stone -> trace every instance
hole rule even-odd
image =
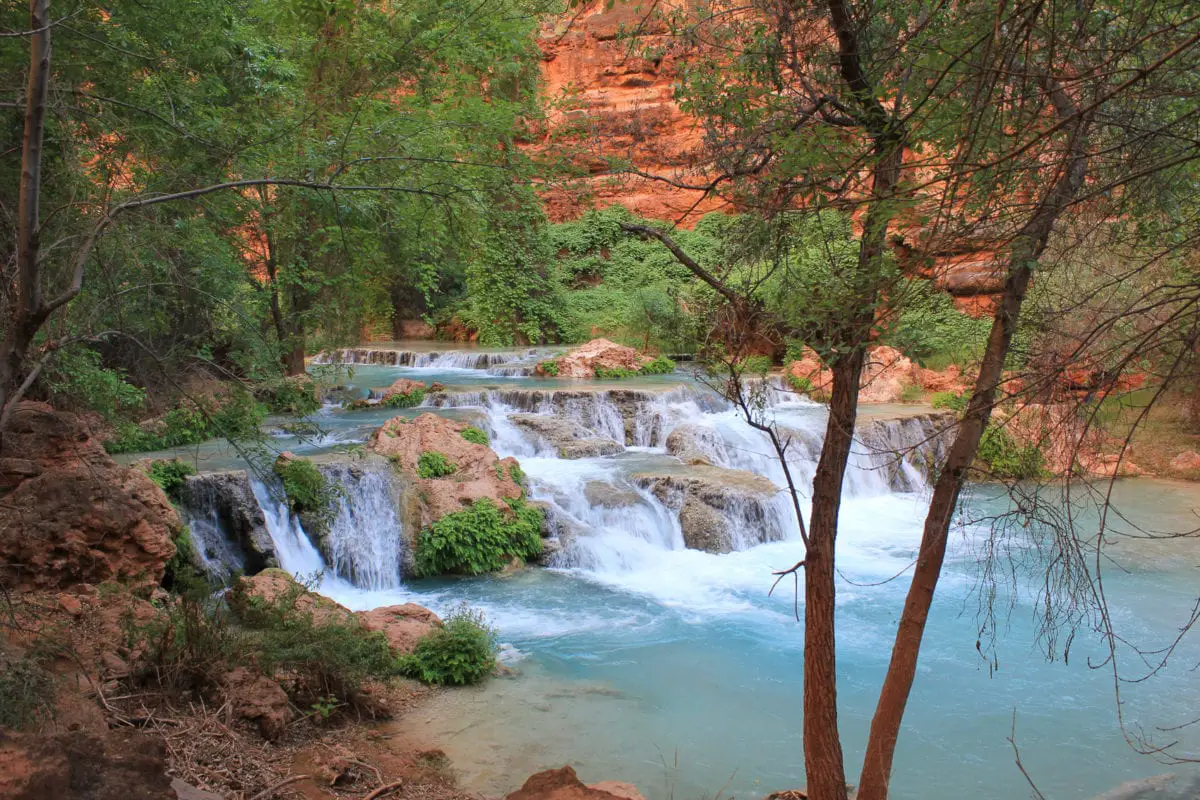
[[[278,682],[262,674],[243,667],[239,667],[223,676],[222,680],[225,698],[229,702],[232,713],[245,720],[256,723],[260,733],[267,741],[277,741],[286,731],[294,716],[288,696]]]
[[[254,576],[244,576],[238,579],[226,594],[226,600],[230,608],[239,615],[252,614],[256,607],[267,604],[287,603],[291,609],[301,614],[310,615],[316,624],[345,624],[355,619],[353,612],[329,598],[307,589],[301,585],[289,574],[281,569],[270,568]]]
[[[618,800],[644,800],[641,795],[631,784],[616,782],[606,782],[587,786],[580,780],[572,767],[564,766],[558,769],[548,770],[534,774],[527,779],[521,788],[507,795],[506,800]]]
[[[18,590],[65,588],[73,584],[116,580],[147,591],[161,582],[166,564],[176,551],[171,537],[182,527],[179,517],[160,488],[142,471],[117,465],[81,418],[41,403],[23,402],[14,410],[0,453],[5,458],[19,453],[18,469],[0,475],[0,484],[9,487],[0,514],[0,582]],[[28,464],[38,467],[35,475]]]
[[[667,452],[677,457],[685,464],[696,465],[720,463],[725,450],[725,444],[715,429],[700,425],[685,423],[674,428],[668,436],[666,442]]]
[[[172,796],[165,744],[161,738],[125,729],[116,729],[102,732],[80,730],[57,734],[19,734],[0,731],[0,796],[8,800],[159,800]]]
[[[668,507],[677,510],[685,545],[691,548],[716,553],[727,553],[743,544],[776,541],[786,536],[780,520],[771,512],[770,503],[779,490],[769,479],[749,472],[704,465],[697,465],[678,472],[646,472],[632,476],[634,483],[650,491]]]
[[[1187,450],[1180,453],[1173,458],[1170,463],[1171,470],[1175,472],[1196,472],[1200,471],[1200,454],[1193,450]]]
[[[532,432],[544,443],[556,450],[558,457],[565,459],[575,459],[614,455],[624,451],[624,446],[611,439],[596,436],[593,432],[569,420],[561,417],[542,414],[518,413],[508,415],[509,420],[519,427]]]
[[[584,486],[584,494],[587,501],[590,505],[608,508],[622,508],[637,505],[643,502],[642,497],[636,492],[606,481],[588,481]]]
[[[595,368],[637,370],[644,363],[650,360],[635,349],[598,337],[554,360],[557,365],[557,377],[570,378],[595,378]]]
[[[461,434],[467,424],[427,412],[410,421],[402,416],[388,421],[371,436],[368,447],[371,451],[387,458],[415,489],[412,502],[414,507],[406,510],[403,521],[407,529],[419,531],[447,514],[459,511],[481,499],[490,500],[503,510],[507,510],[506,499],[520,499],[523,494],[522,488],[511,476],[512,468],[520,465],[512,457],[500,459],[490,447],[466,441]],[[417,472],[418,460],[424,452],[439,452],[457,467],[453,474],[439,478],[420,478]]]
[[[398,654],[408,654],[414,650],[418,641],[437,628],[442,626],[442,620],[433,612],[417,604],[408,603],[384,607],[356,613],[358,618],[364,628],[370,631],[379,631],[383,633],[393,651]]]
[[[279,566],[274,545],[267,527],[265,514],[254,495],[249,474],[246,470],[227,470],[187,476],[180,490],[181,505],[194,517],[203,516],[212,520],[227,537],[227,545],[245,573],[254,574],[270,567]],[[198,548],[205,546],[193,523],[193,540]]]
[[[1200,775],[1180,775],[1173,772],[1127,782],[1095,798],[1095,800],[1194,800],[1200,796]]]
[[[399,394],[408,395],[417,390],[425,391],[428,388],[424,382],[405,378],[400,378],[395,381],[381,393],[381,399],[385,400],[391,396]]]
[[[869,349],[860,382],[859,403],[892,403],[900,401],[906,389],[917,384],[913,362],[894,348],[887,346],[878,346]]]

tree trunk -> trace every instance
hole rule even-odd
[[[825,437],[813,485],[813,503],[809,526],[809,544],[805,556],[805,598],[803,736],[808,795],[821,800],[846,800],[847,795],[843,757],[837,718],[835,631],[835,571],[834,554],[843,480],[854,433],[860,377],[866,352],[858,348],[832,365],[833,385]]]
[[[49,313],[43,300],[40,271],[40,196],[45,117],[51,61],[51,36],[48,0],[30,0],[30,50],[30,63],[27,87],[18,211],[16,300],[12,314],[6,325],[4,338],[0,342],[0,433],[4,428],[13,406],[24,392],[28,354],[33,341]]]
[[[1079,191],[1087,172],[1085,133],[1087,123],[1052,77],[1046,76],[1045,84],[1060,117],[1077,120],[1071,128],[1068,157],[1057,181],[1013,241],[1008,257],[1006,284],[993,323],[973,393],[946,462],[936,482],[927,515],[913,577],[897,629],[891,657],[872,722],[856,800],[883,800],[888,796],[891,771],[898,734],[915,675],[923,635],[944,560],[949,531],[965,477],[977,451],[1003,377],[1003,369],[1035,265],[1045,248],[1055,223]]]

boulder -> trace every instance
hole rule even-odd
[[[229,470],[187,476],[179,494],[181,504],[191,519],[194,541],[197,547],[209,546],[215,551],[208,560],[231,558],[249,575],[279,565],[273,543],[266,525],[266,518],[253,493],[248,472],[244,470]],[[198,529],[205,523],[214,530],[210,534],[224,534],[225,542],[206,542]]]
[[[532,432],[544,443],[554,448],[561,459],[577,459],[613,455],[624,451],[624,446],[611,439],[596,436],[595,433],[568,419],[550,415],[526,413],[509,414],[509,420],[519,427]]]
[[[1191,473],[1200,472],[1200,454],[1193,450],[1185,450],[1174,457],[1170,463],[1170,467],[1173,472],[1180,473]]]
[[[232,713],[241,718],[257,724],[260,733],[267,741],[277,741],[286,731],[294,716],[288,696],[278,682],[260,673],[240,666],[223,676],[222,681],[225,699],[229,702]]]
[[[363,627],[370,631],[379,631],[383,633],[393,651],[399,654],[411,653],[415,648],[418,640],[442,625],[441,619],[432,611],[413,603],[383,607],[357,613],[356,615]]]
[[[786,366],[785,373],[799,379],[807,380],[811,385],[811,392],[816,393],[826,393],[832,388],[832,371],[827,368],[813,349],[807,347],[803,349],[801,358],[792,362]]]
[[[117,465],[77,415],[59,412],[42,403],[24,402],[14,411],[0,447],[1,487],[7,490],[0,513],[0,582],[18,590],[61,588],[80,583],[99,583],[112,579],[146,590],[161,582],[166,563],[176,552],[171,537],[182,527],[178,515],[160,488],[143,471]]]
[[[967,378],[962,375],[960,368],[956,365],[951,365],[940,371],[918,367],[914,367],[913,374],[916,381],[924,391],[933,393],[940,392],[948,392],[961,393],[970,388]]]
[[[161,800],[174,796],[169,778],[166,746],[161,738],[125,729],[117,729],[102,732],[78,731],[48,735],[0,732],[0,797],[11,800]]]
[[[770,510],[770,504],[779,489],[767,478],[746,471],[707,466],[694,466],[683,472],[640,473],[633,476],[634,483],[650,491],[668,507],[677,510],[685,545],[690,548],[716,553],[726,553],[746,544],[774,541],[784,538],[785,533],[780,522]]]
[[[417,390],[425,391],[428,388],[424,382],[405,378],[399,378],[388,387],[381,392],[381,399],[385,400],[391,396],[399,394],[408,395]]]
[[[634,491],[605,481],[588,481],[584,486],[584,494],[587,501],[591,506],[610,508],[620,508],[636,505],[643,502],[642,497]]]
[[[686,464],[697,465],[720,463],[725,450],[725,443],[714,429],[700,425],[685,423],[674,428],[668,436],[666,442],[667,452],[674,455]]]
[[[917,384],[913,363],[896,349],[888,346],[879,346],[869,349],[860,382],[859,403],[892,403],[900,400],[906,388]]]
[[[309,590],[300,584],[288,573],[281,569],[270,568],[254,576],[244,576],[238,579],[226,594],[226,600],[231,609],[240,615],[251,613],[262,605],[286,604],[288,608],[304,615],[311,615],[315,624],[347,624],[355,619],[354,613],[330,598]]]
[[[593,378],[597,367],[613,370],[617,369],[636,370],[649,359],[641,355],[636,349],[618,344],[604,338],[596,338],[556,359],[558,377],[577,378]]]
[[[513,458],[500,459],[488,446],[467,441],[461,434],[467,424],[427,413],[411,420],[401,417],[392,418],[373,434],[368,445],[370,450],[387,458],[415,488],[415,508],[409,508],[404,520],[405,525],[420,530],[449,513],[459,511],[481,499],[488,499],[505,509],[504,500],[522,498],[523,489],[511,476],[511,469],[519,463]],[[453,474],[439,478],[420,478],[417,472],[419,459],[426,452],[439,452],[456,466]]]
[[[641,794],[630,784],[618,782],[605,782],[587,786],[580,780],[572,767],[565,766],[558,769],[548,770],[534,774],[527,779],[521,788],[507,795],[506,800],[644,800]]]

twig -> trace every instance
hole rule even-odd
[[[260,792],[252,796],[249,800],[265,800],[280,789],[292,783],[307,779],[309,775],[292,775]]]
[[[1036,800],[1047,800],[1035,784],[1022,762],[1017,745],[1015,741],[1015,731],[1016,709],[1014,708],[1012,717],[1012,721],[1010,735],[1007,739],[1013,749],[1015,761],[1017,767],[1029,785]]]
[[[378,788],[373,791],[364,798],[364,800],[376,800],[389,794],[402,787],[405,781],[401,780]]]

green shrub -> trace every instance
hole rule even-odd
[[[49,362],[43,380],[54,402],[71,407],[79,405],[101,414],[107,419],[116,419],[122,414],[135,411],[143,406],[145,399],[145,391],[128,383],[122,371],[104,368],[100,354],[86,347],[78,346],[63,349]]]
[[[601,366],[594,366],[594,374],[597,379],[607,380],[628,378],[639,374],[639,371],[622,367],[608,368]]]
[[[986,463],[991,477],[1002,479],[1024,480],[1044,477],[1046,473],[1041,452],[1036,445],[1019,446],[1011,436],[1002,428],[990,424],[984,431],[977,453],[978,460]]]
[[[234,440],[252,440],[261,437],[260,426],[267,410],[247,392],[236,391],[214,404],[206,403],[203,408],[190,402],[169,411],[152,426],[143,427],[128,421],[116,425],[117,436],[104,445],[110,453],[148,452],[198,444],[219,436]]]
[[[541,533],[543,518],[541,510],[527,505],[519,500],[509,502],[509,510],[503,510],[490,500],[480,499],[467,509],[444,516],[421,533],[416,554],[416,572],[419,577],[451,573],[474,575],[499,570],[515,558],[528,560],[540,555],[542,548]]]
[[[310,377],[299,376],[264,385],[258,391],[258,396],[262,398],[270,412],[276,414],[287,414],[304,417],[319,410],[321,406],[316,385]]]
[[[494,631],[488,626],[482,613],[463,605],[446,617],[443,627],[436,629],[419,640],[413,653],[401,660],[403,671],[409,676],[427,683],[439,685],[464,685],[480,682],[494,670],[497,645]]]
[[[426,389],[417,387],[406,393],[394,393],[386,397],[380,404],[384,407],[396,409],[409,408],[419,406],[423,401],[426,394]]]
[[[6,728],[19,730],[32,727],[42,720],[48,719],[53,709],[56,687],[53,676],[36,658],[11,656],[0,650],[0,729]]]
[[[513,482],[519,484],[523,484],[525,480],[525,474],[519,464],[514,463],[509,466],[509,475]],[[496,468],[500,469],[499,463]]]
[[[676,367],[675,362],[663,355],[659,355],[650,361],[641,365],[639,372],[646,375],[659,374],[668,374],[674,371]],[[770,364],[768,360],[767,368],[769,369]]]
[[[487,446],[489,445],[489,438],[486,432],[474,426],[469,426],[461,432],[462,438],[471,443]]]
[[[286,459],[280,458],[275,462],[274,470],[281,479],[290,509],[301,517],[307,531],[320,537],[333,520],[335,512],[334,503],[337,498],[337,489],[331,486],[322,472],[309,460],[292,456]]]
[[[933,408],[951,410],[961,414],[965,411],[970,398],[970,392],[945,392],[938,392],[932,395],[931,404]]]
[[[910,384],[903,388],[899,398],[900,402],[905,403],[918,403],[924,396],[924,390],[920,385],[914,384]]]
[[[151,462],[147,471],[150,478],[169,496],[174,498],[179,490],[183,485],[187,476],[196,474],[197,471],[193,465],[179,459],[162,459]]]
[[[208,586],[208,578],[196,567],[200,560],[190,528],[185,525],[180,527],[171,539],[177,551],[166,563],[162,582],[163,586],[178,593],[184,593],[192,590],[201,591]]]
[[[420,478],[425,479],[439,478],[454,474],[457,470],[457,466],[442,453],[435,451],[426,451],[421,454],[418,460],[417,473]]]
[[[813,393],[813,385],[811,379],[805,376],[798,376],[791,373],[785,373],[785,378],[792,389],[798,393],[809,394]]]
[[[540,362],[539,367],[544,375],[551,377],[556,377],[559,373],[559,367],[556,359],[549,359],[544,361]]]
[[[743,374],[760,375],[764,375],[769,372],[773,364],[771,357],[764,355],[755,355],[744,358],[739,364],[740,370]]]

